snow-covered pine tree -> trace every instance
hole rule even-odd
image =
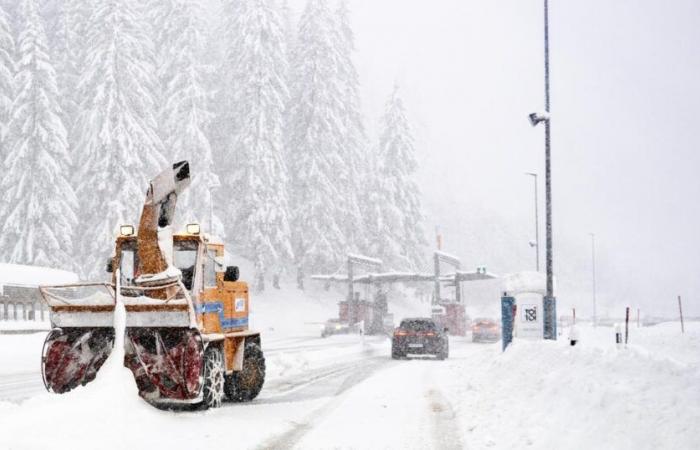
[[[309,0],[299,21],[297,39],[292,59],[291,96],[289,118],[288,164],[291,176],[291,202],[293,214],[292,234],[297,267],[305,273],[333,269],[342,261],[349,248],[344,229],[343,221],[346,217],[347,198],[354,194],[348,190],[349,171],[342,156],[342,87],[337,77],[339,61],[334,17],[324,0]]]
[[[221,11],[221,20],[217,30],[209,37],[210,59],[216,66],[216,76],[211,81],[210,89],[214,94],[212,109],[215,113],[211,128],[210,137],[215,163],[219,170],[219,174],[222,182],[235,166],[236,162],[231,156],[230,147],[235,132],[236,122],[234,111],[233,97],[235,90],[233,75],[235,61],[237,57],[237,50],[234,44],[237,40],[239,33],[237,29],[239,22],[238,18],[242,0],[224,0]],[[224,189],[220,189],[217,193],[217,197],[222,200],[234,194]]]
[[[184,192],[180,209],[184,213],[176,219],[181,224],[194,222],[204,224],[203,229],[223,237],[224,233],[223,225],[217,214],[218,208],[212,208],[212,190],[219,186],[219,178],[214,172],[211,147],[207,133],[213,115],[210,111],[210,95],[206,88],[206,75],[211,72],[211,68],[201,62],[204,46],[202,14],[200,3],[195,0],[166,0],[161,3],[163,15],[160,23],[157,44],[158,74],[161,82],[163,99],[159,113],[162,134],[167,154],[175,161],[188,160],[191,166],[192,180],[190,187]]]
[[[236,50],[232,75],[234,86],[232,106],[237,125],[230,149],[232,158],[236,164],[224,182],[224,192],[235,192],[235,202],[228,202],[227,217],[231,219],[230,233],[239,252],[253,262],[256,270],[254,287],[264,291],[266,272],[279,273],[285,263],[291,261],[292,255],[288,197],[287,198],[288,176],[283,154],[285,107],[289,97],[286,81],[288,65],[285,42],[284,24],[275,0],[241,0],[235,27],[238,33],[232,44]]]
[[[422,226],[422,218],[419,189],[413,178],[417,165],[413,139],[402,101],[398,94],[398,88],[395,87],[386,105],[380,128],[378,151],[379,162],[377,169],[378,176],[373,184],[369,217],[371,221],[370,241],[373,252],[389,266],[395,269],[404,270],[420,268],[424,258],[425,235]]]
[[[0,260],[12,262],[65,268],[71,264],[73,247],[72,234],[77,223],[76,211],[78,206],[74,192],[66,177],[70,161],[66,138],[66,131],[61,121],[56,77],[49,54],[44,26],[34,0],[23,0],[19,6],[20,30],[18,41],[18,62],[15,83],[17,95],[13,105],[10,125],[11,147],[3,162],[0,190],[2,197],[0,203],[4,205],[2,229],[0,233]]]
[[[85,20],[88,14],[87,7],[78,0],[65,0],[56,2],[53,6],[48,34],[50,38],[52,60],[55,67],[62,121],[66,127],[68,139],[68,145],[70,149],[74,148],[76,139],[73,133],[79,105],[79,99],[76,90],[81,69],[82,53],[84,42],[82,38],[85,25]]]
[[[367,250],[366,233],[362,211],[366,209],[368,198],[368,171],[367,142],[361,113],[359,86],[359,77],[353,61],[354,45],[354,35],[350,23],[350,15],[347,0],[341,0],[336,13],[337,20],[336,35],[339,60],[338,71],[339,82],[341,91],[341,103],[342,108],[340,112],[342,157],[349,172],[347,191],[351,194],[346,198],[346,217],[344,221],[344,231],[349,243],[356,249]]]
[[[8,126],[15,94],[14,84],[15,66],[15,44],[8,16],[4,9],[0,5],[0,163],[7,153],[7,146]],[[2,205],[0,205],[0,213],[2,210]]]
[[[149,179],[169,164],[162,156],[162,143],[157,133],[153,95],[156,79],[154,73],[152,44],[144,17],[139,15],[136,0],[107,0],[95,4],[89,20],[85,38],[87,45],[84,61],[84,69],[78,85],[82,100],[76,131],[80,138],[76,147],[81,164],[77,191],[84,217],[79,228],[81,246],[80,252],[85,274],[96,275],[101,273],[106,257],[110,254],[115,233],[121,223],[134,223],[137,219]]]

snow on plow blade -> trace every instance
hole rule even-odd
[[[113,326],[115,302],[114,288],[109,284],[101,283],[86,283],[73,285],[40,287],[40,291],[50,310],[52,329],[45,340],[42,355],[42,377],[47,390],[58,393],[67,392],[80,385],[84,385],[95,379],[96,374],[111,352],[114,344],[114,330]]]

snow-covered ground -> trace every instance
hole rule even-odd
[[[51,326],[48,319],[48,311],[45,315],[45,320],[16,320],[18,321],[10,320],[0,320],[0,335],[4,332],[10,333],[11,332],[42,330],[48,331]]]
[[[128,373],[116,363],[102,370],[96,382],[65,395],[51,395],[44,392],[38,370],[43,334],[0,335],[0,436],[0,448],[23,449],[162,448],[185,449],[221,446],[240,448],[538,448],[683,449],[697,448],[696,434],[700,420],[700,323],[686,324],[686,334],[681,336],[678,322],[644,328],[631,327],[629,348],[617,349],[611,328],[581,326],[579,345],[571,348],[563,337],[556,342],[518,340],[503,354],[497,344],[472,344],[468,338],[451,337],[451,355],[447,361],[390,359],[390,342],[386,338],[352,335],[320,338],[319,323],[337,312],[332,293],[282,295],[272,290],[256,298],[254,324],[262,330],[268,370],[266,383],[259,397],[249,404],[226,404],[220,409],[205,411],[158,411],[139,399]],[[422,313],[424,305],[392,305],[397,318]]]

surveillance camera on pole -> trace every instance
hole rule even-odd
[[[546,112],[534,112],[528,115],[531,124],[533,127],[537,125],[541,122],[544,122],[549,120],[550,118],[550,114]]]

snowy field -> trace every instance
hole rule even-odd
[[[700,323],[686,324],[686,334],[681,336],[678,322],[630,330],[630,345],[625,349],[615,348],[612,328],[581,328],[581,344],[570,348],[563,335],[558,342],[518,341],[504,354],[499,344],[472,344],[468,338],[451,337],[451,355],[447,361],[390,359],[390,342],[387,338],[352,335],[320,338],[319,322],[336,312],[330,298],[295,299],[299,308],[288,307],[289,298],[275,298],[272,291],[256,303],[257,327],[262,330],[269,377],[259,397],[250,404],[227,403],[221,409],[205,411],[158,411],[138,398],[130,373],[110,360],[94,383],[63,396],[45,393],[38,369],[44,333],[0,336],[0,382],[0,448],[17,449],[169,448],[184,449],[234,445],[238,448],[416,448],[531,448],[696,449],[700,418]],[[419,314],[421,307],[407,308],[396,316]]]

